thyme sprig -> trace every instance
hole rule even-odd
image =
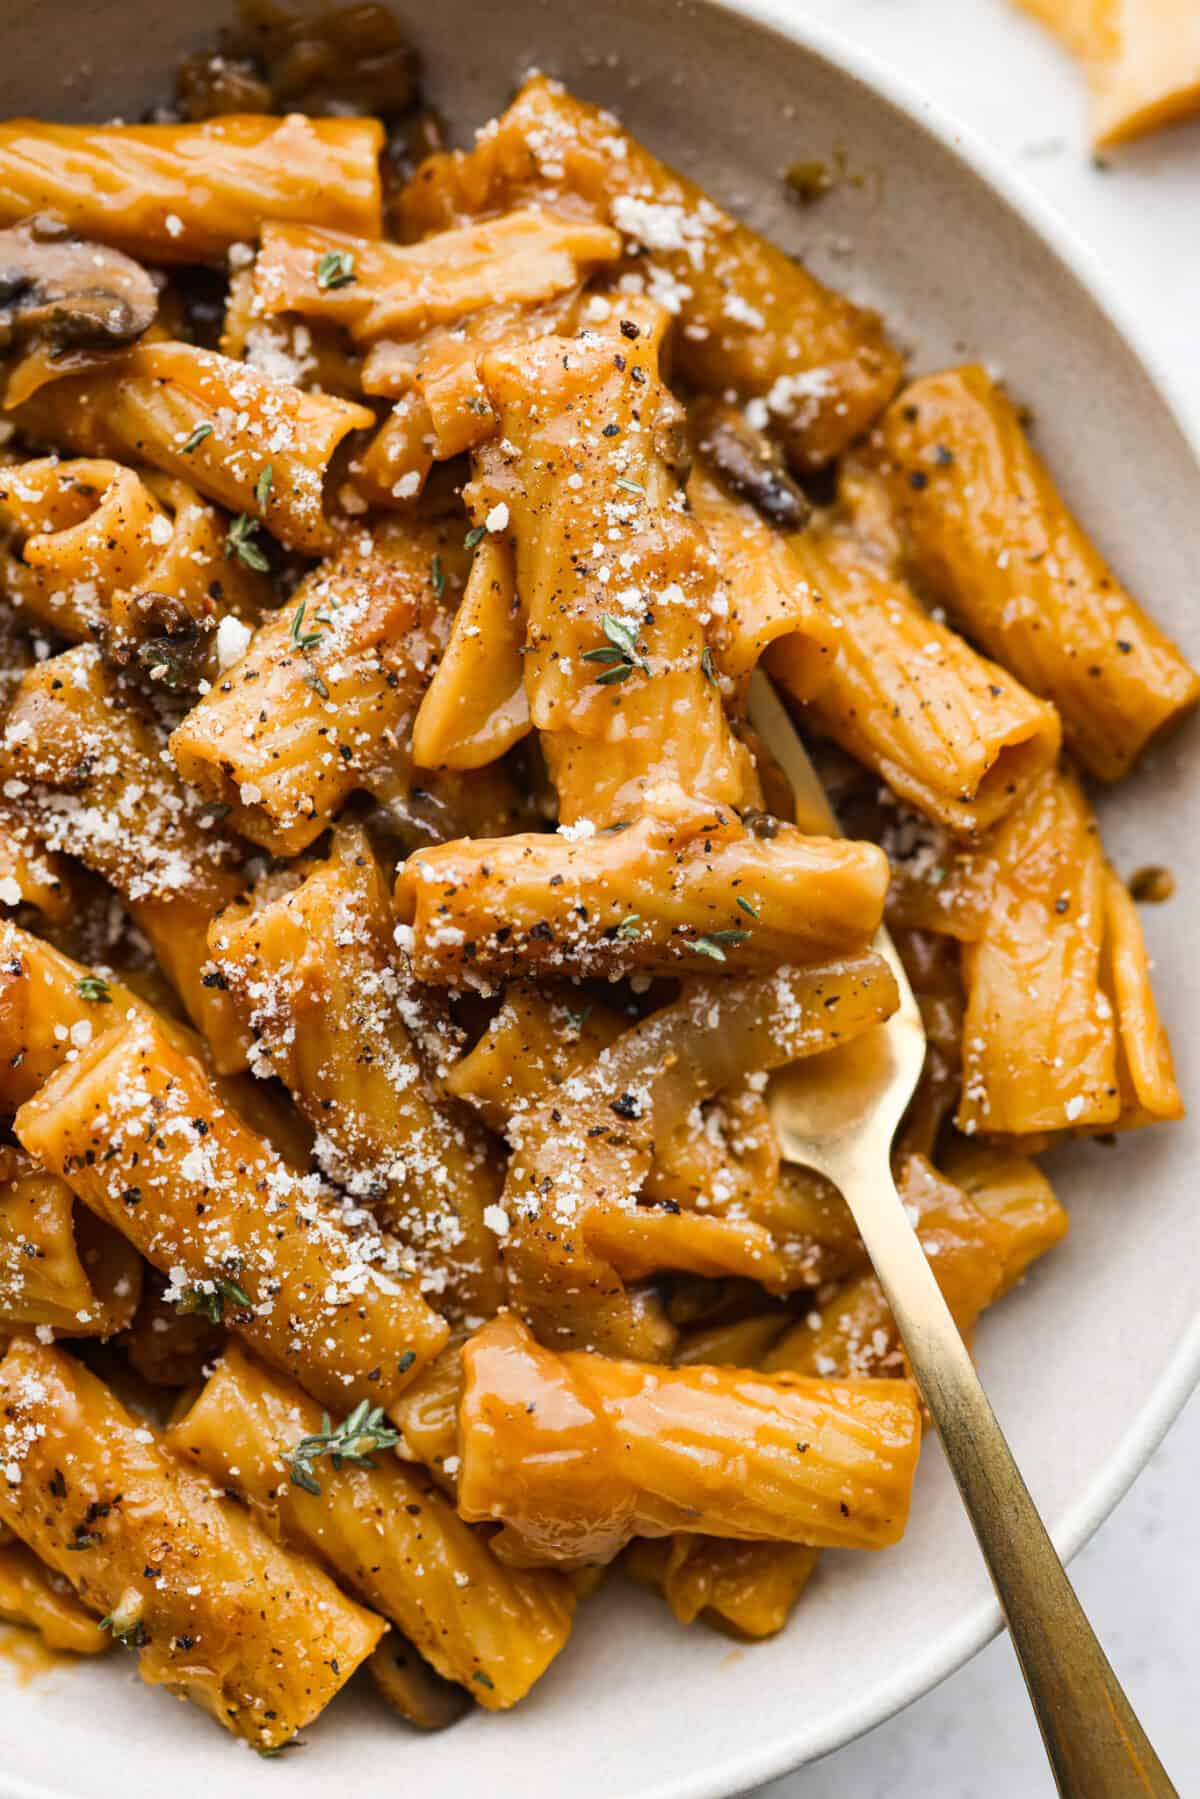
[[[601,615],[601,624],[606,643],[583,653],[581,660],[611,665],[595,677],[598,684],[613,684],[627,680],[636,668],[649,675],[652,671],[649,663],[638,648],[636,629],[633,625],[607,612]]]
[[[312,1463],[327,1454],[334,1470],[338,1471],[345,1464],[370,1468],[376,1466],[371,1458],[373,1452],[394,1447],[399,1441],[399,1433],[388,1425],[382,1407],[372,1408],[364,1399],[339,1426],[333,1427],[328,1413],[323,1414],[322,1431],[302,1438],[285,1458],[292,1484],[313,1495],[320,1495],[321,1488],[312,1471]]]
[[[734,947],[746,941],[752,934],[749,929],[725,929],[701,936],[693,940],[691,947],[699,953],[719,962],[726,961],[725,947]]]
[[[236,555],[244,565],[260,573],[269,572],[269,562],[262,548],[256,540],[256,534],[259,528],[258,521],[246,513],[236,515],[231,521],[226,538],[226,557]]]
[[[213,434],[214,426],[208,422],[201,422],[192,431],[180,447],[180,454],[189,454],[199,446],[207,438]]]
[[[304,621],[307,601],[301,601],[297,608],[290,625],[290,637],[295,646],[305,652],[318,646],[323,639],[323,633],[319,631],[304,631]]]
[[[345,250],[331,250],[324,253],[317,262],[316,277],[318,288],[325,290],[335,290],[355,282],[357,277],[354,271],[353,255]]]
[[[187,1288],[175,1305],[179,1315],[203,1314],[215,1325],[219,1325],[224,1321],[226,1303],[239,1310],[251,1310],[254,1302],[232,1275],[215,1276],[209,1286],[194,1285]]]

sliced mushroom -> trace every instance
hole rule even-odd
[[[322,5],[297,4],[295,0],[236,0],[237,23],[219,34],[219,54],[201,53],[186,57],[177,75],[176,108],[181,117],[196,120],[239,111],[299,111],[318,116],[376,114],[391,122],[410,112],[418,100],[418,62],[390,6],[375,0],[334,0]]]
[[[697,440],[700,451],[707,457],[727,487],[752,503],[771,523],[784,530],[797,531],[807,525],[813,509],[807,497],[790,476],[782,451],[770,438],[750,424],[738,407],[723,401],[711,401],[697,408]]]
[[[113,249],[76,238],[62,221],[48,215],[34,215],[16,226],[0,231],[0,350],[40,342],[53,350],[119,348],[138,339],[154,320],[159,300],[155,279],[133,259]]]
[[[174,691],[193,692],[208,671],[208,657],[217,624],[216,608],[211,606],[206,616],[196,617],[177,597],[149,590],[131,596],[113,623],[101,629],[101,650],[115,667],[141,671],[150,682]]]

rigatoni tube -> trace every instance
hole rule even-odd
[[[0,1148],[0,1339],[17,1329],[36,1327],[70,1337],[110,1337],[130,1326],[141,1296],[144,1263],[124,1238],[79,1205],[65,1181],[41,1168],[18,1149]]]
[[[107,1032],[48,1082],[19,1112],[14,1128],[27,1149],[67,1181],[87,1206],[125,1235],[155,1266],[172,1277],[175,1301],[210,1310],[240,1332],[271,1363],[295,1375],[326,1407],[341,1409],[363,1399],[385,1406],[446,1341],[447,1326],[427,1305],[395,1246],[373,1229],[360,1211],[351,1223],[314,1176],[300,1176],[222,1101],[201,1065],[173,1044],[151,1020],[137,1018]]]
[[[633,1536],[677,1531],[838,1547],[882,1548],[903,1535],[920,1446],[920,1410],[915,1388],[907,1381],[829,1382],[714,1368],[663,1368],[580,1353],[557,1355],[540,1347],[527,1329],[509,1315],[486,1324],[464,1347],[465,1388],[460,1413],[459,1509],[465,1517],[504,1523],[499,1543],[517,1560],[570,1563],[609,1559]]]
[[[743,831],[733,815],[712,817],[708,830],[682,829],[647,817],[622,830],[531,835],[450,843],[419,850],[400,869],[395,893],[398,915],[412,926],[414,970],[420,980],[453,984],[489,982],[515,973],[565,977],[643,972],[746,972],[862,951],[880,923],[887,878],[886,857],[871,843],[809,837],[792,826],[778,825],[768,840]]]
[[[112,673],[94,644],[82,644],[27,671],[7,712],[0,752],[19,806],[44,844],[77,857],[121,892],[196,1024],[204,1033],[223,1073],[244,1067],[246,1041],[224,993],[204,981],[207,926],[214,912],[242,889],[236,850],[169,767],[157,718],[129,681]]]
[[[670,1353],[674,1333],[652,1303],[623,1284],[655,1268],[683,1267],[707,1274],[732,1269],[784,1286],[787,1279],[768,1232],[754,1224],[640,1203],[658,1144],[668,1141],[693,1108],[749,1072],[769,1070],[851,1039],[891,1014],[897,1002],[895,982],[881,957],[871,955],[810,970],[783,969],[766,977],[688,982],[682,996],[621,1035],[591,1063],[509,1125],[514,1144],[503,1201],[510,1226],[504,1249],[513,1302],[546,1342],[659,1361]]]
[[[531,306],[574,288],[596,266],[621,255],[621,235],[609,227],[530,208],[444,232],[422,243],[396,244],[302,226],[266,223],[253,276],[262,313],[300,314],[342,325],[356,344],[368,344],[379,338],[413,338],[433,328],[450,326],[490,305]],[[323,272],[332,265],[350,280],[328,279]]]
[[[332,457],[349,432],[374,425],[374,414],[361,405],[324,394],[311,393],[265,375],[248,364],[189,344],[171,341],[146,344],[84,372],[46,383],[11,414],[26,436],[89,456],[145,463],[184,480],[239,515],[242,521],[229,549],[258,566],[266,566],[260,547],[252,548],[254,520],[291,548],[319,554],[337,540],[326,511]]]
[[[1062,732],[1054,707],[1031,694],[999,666],[980,657],[962,638],[929,615],[901,579],[874,563],[867,548],[850,533],[812,529],[795,537],[789,547],[798,577],[818,592],[842,625],[837,652],[810,688],[805,638],[786,637],[772,647],[766,662],[771,673],[794,698],[806,704],[806,718],[853,756],[875,771],[901,800],[961,837],[972,838],[1010,810],[1033,781],[1056,762]]]
[[[437,526],[388,520],[354,530],[340,549],[306,576],[290,599],[256,631],[241,658],[186,717],[171,737],[171,752],[184,778],[211,802],[228,807],[231,826],[278,855],[296,855],[322,833],[348,795],[366,782],[381,763],[402,761],[416,708],[449,631],[444,588],[460,570],[461,533]]]
[[[316,1565],[277,1546],[243,1508],[207,1479],[183,1469],[165,1447],[161,1435],[131,1416],[99,1379],[63,1351],[21,1338],[0,1364],[0,1518],[137,1653],[141,1678],[190,1699],[231,1731],[263,1749],[279,1746],[317,1715],[378,1644],[384,1622],[346,1597]]]
[[[463,1685],[486,1709],[504,1709],[523,1697],[567,1640],[575,1605],[571,1584],[552,1572],[513,1570],[495,1560],[484,1536],[463,1521],[422,1468],[402,1462],[386,1449],[369,1454],[374,1467],[346,1460],[337,1468],[325,1457],[312,1462],[308,1487],[291,1479],[295,1446],[323,1430],[321,1409],[287,1379],[268,1371],[231,1343],[198,1397],[168,1431],[168,1444],[186,1465],[199,1467],[220,1486],[233,1486],[287,1543],[318,1558],[369,1605],[393,1621],[440,1674]]]
[[[877,317],[827,288],[785,252],[719,209],[696,184],[662,164],[607,112],[572,97],[555,81],[535,74],[503,115],[479,134],[472,151],[433,155],[424,162],[400,200],[401,221],[410,235],[422,235],[476,214],[533,202],[614,224],[624,237],[632,268],[671,295],[680,312],[676,351],[682,376],[694,386],[755,402],[781,433],[796,464],[813,468],[830,459],[863,430],[888,401],[902,366]]]
[[[111,1647],[113,1639],[82,1604],[68,1581],[47,1567],[20,1541],[6,1541],[0,1528],[0,1620],[36,1630],[47,1648],[55,1652],[85,1655],[103,1654]]]
[[[263,218],[298,221],[376,236],[381,231],[381,191],[378,161],[384,138],[383,126],[375,119],[238,114],[191,124],[73,125],[15,118],[0,125],[0,224],[15,223],[35,212],[50,211],[80,233],[154,262],[189,263],[219,260],[235,244],[257,239]]]
[[[909,554],[918,573],[973,639],[1035,692],[1053,701],[1062,715],[1066,740],[1091,773],[1110,781],[1124,774],[1152,736],[1200,698],[1200,677],[1118,580],[1062,498],[1049,472],[1027,439],[1015,407],[981,367],[969,365],[921,378],[896,398],[884,419],[883,440],[894,467],[895,494],[906,525]]]
[[[501,1300],[496,1236],[482,1221],[499,1196],[503,1178],[486,1133],[466,1107],[441,1095],[426,1073],[404,1016],[410,995],[391,954],[392,921],[387,886],[365,833],[342,827],[335,836],[334,851],[294,889],[258,906],[230,906],[214,924],[211,935],[214,960],[242,1019],[254,1035],[254,1068],[278,1076],[316,1129],[316,1156],[329,1177],[370,1206],[404,1244],[446,1306],[488,1316]]]

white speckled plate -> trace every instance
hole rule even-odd
[[[919,365],[976,355],[991,361],[1036,413],[1038,441],[1080,511],[1129,583],[1195,658],[1200,657],[1200,471],[1163,391],[1106,293],[1104,271],[1062,240],[1060,226],[886,72],[831,36],[789,26],[782,7],[634,0],[398,0],[427,59],[431,92],[462,133],[498,108],[521,70],[535,63],[620,110],[637,133],[838,285],[881,306]],[[363,1799],[416,1791],[431,1799],[719,1799],[833,1749],[924,1691],[976,1650],[998,1626],[997,1610],[936,1444],[928,1445],[905,1544],[880,1556],[828,1555],[785,1634],[755,1648],[673,1625],[658,1602],[617,1580],[583,1609],[574,1640],[530,1701],[509,1717],[476,1715],[445,1736],[423,1739],[395,1727],[366,1694],[348,1693],[284,1762],[258,1762],[194,1712],[141,1688],[127,1659],[58,1672],[20,1688],[0,1664],[0,1794],[5,1799],[128,1799],[154,1788],[188,1799],[231,1790],[241,1799],[312,1799],[342,1788]],[[1194,1202],[1198,1127],[1190,1123],[1060,1154],[1052,1171],[1073,1214],[1072,1237],[980,1329],[979,1361],[997,1410],[1061,1549],[1072,1554],[1120,1498],[1186,1397],[1200,1366],[1200,1253]],[[164,91],[177,53],[208,41],[222,8],[204,0],[44,0],[5,25],[0,115],[133,116]],[[1106,837],[1119,869],[1166,859],[1180,877],[1182,898],[1144,914],[1185,1092],[1194,1098],[1200,1055],[1200,968],[1183,925],[1200,870],[1200,790],[1193,778],[1195,724],[1156,751],[1134,780],[1102,803]],[[808,212],[787,203],[779,173],[793,159],[829,156],[840,145],[862,179]]]

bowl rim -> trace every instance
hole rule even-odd
[[[796,13],[788,0],[682,0],[681,11],[698,7],[758,26],[845,74],[896,111],[985,184],[1028,227],[1107,319],[1142,370],[1155,396],[1200,470],[1200,408],[1193,418],[1173,400],[1164,356],[1148,339],[1132,305],[1107,274],[1106,265],[1055,204],[1038,192],[1007,158],[949,109],[928,99],[909,76],[897,74],[876,52],[862,47],[838,27]],[[875,1687],[857,1707],[842,1708],[825,1726],[814,1730],[811,1723],[759,1745],[743,1745],[720,1760],[659,1786],[654,1799],[732,1799],[836,1752],[919,1699],[977,1654],[1005,1625],[995,1596],[973,1603],[958,1625],[905,1662],[888,1682]],[[1126,1430],[1106,1467],[1085,1488],[1050,1531],[1059,1554],[1068,1564],[1118,1505],[1149,1460],[1200,1381],[1200,1311],[1165,1364],[1134,1423]],[[61,1787],[8,1774],[0,1787],[0,1799],[67,1799]]]
[[[784,0],[692,0],[704,8],[752,22],[840,69],[895,109],[986,184],[1026,224],[1103,313],[1140,366],[1163,409],[1200,469],[1200,416],[1192,418],[1173,400],[1164,357],[1149,341],[1131,304],[1108,276],[1105,263],[1053,202],[1043,197],[988,141],[947,109],[927,98],[907,75],[901,75],[838,28],[799,14]],[[993,1595],[973,1605],[957,1626],[905,1663],[892,1680],[872,1692],[856,1711],[843,1710],[821,1731],[806,1725],[803,1733],[746,1749],[664,1788],[655,1799],[729,1799],[836,1752],[923,1696],[972,1658],[1005,1627],[999,1602]],[[1109,1461],[1056,1523],[1050,1534],[1064,1563],[1069,1563],[1118,1505],[1153,1454],[1200,1381],[1200,1316],[1198,1312],[1158,1377],[1141,1410]]]

